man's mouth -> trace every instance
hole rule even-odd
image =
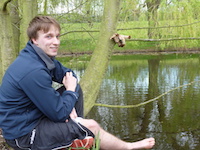
[[[51,48],[55,53],[58,49],[58,47],[51,47]]]

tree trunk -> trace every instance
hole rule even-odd
[[[38,9],[37,4],[37,0],[18,0],[20,9],[21,11],[20,10],[21,15],[20,13],[21,18],[20,27],[20,50],[23,49],[26,44],[28,40],[27,34],[27,30],[29,23],[33,17],[35,17],[36,14],[37,16]]]
[[[110,38],[116,31],[117,24],[120,6],[120,0],[104,0],[104,13],[102,21],[100,33],[97,45],[93,53],[90,61],[80,82],[80,84],[82,87],[84,95],[84,100],[85,100],[84,105],[85,111],[84,109],[85,116],[89,112],[94,105],[95,102],[105,73],[107,68],[110,57],[112,53],[112,50],[114,46],[114,43]]]
[[[19,47],[19,43],[20,29],[19,31],[20,25],[20,20],[18,8],[18,0],[15,0],[11,2],[10,9],[10,14],[12,25],[13,31],[14,35],[13,33],[14,42],[14,46],[16,57],[19,52],[20,51]]]
[[[5,71],[14,59],[16,57],[14,47],[14,41],[13,36],[12,23],[10,15],[10,11],[8,9],[8,4],[12,1],[10,0],[4,0],[4,1],[0,3],[0,29],[4,29],[1,31],[0,38],[1,39],[0,42],[1,62],[1,66],[0,71],[1,69],[0,76],[2,77]]]
[[[148,12],[148,24],[150,28],[148,30],[148,35],[149,39],[156,38],[160,37],[159,36],[159,31],[158,29],[153,29],[150,27],[154,27],[156,28],[158,25],[158,18],[157,11],[161,2],[161,0],[146,0]]]
[[[47,0],[45,0],[44,3],[44,10],[43,14],[46,15],[48,14],[47,11],[48,6],[47,3],[48,5]]]

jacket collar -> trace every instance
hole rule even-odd
[[[54,65],[53,57],[52,59],[48,56],[46,54],[42,49],[38,47],[30,41],[29,42],[31,46],[32,46],[35,51],[43,61],[46,65],[49,70],[51,70],[55,68],[55,63]]]

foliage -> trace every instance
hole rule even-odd
[[[61,47],[60,51],[64,53],[67,52],[84,52],[93,51],[95,47],[99,34],[100,23],[102,19],[104,4],[103,0],[59,0],[55,1],[51,0],[37,0],[39,5],[38,6],[38,10],[39,14],[51,15],[55,17],[62,25],[62,32],[64,33],[69,32],[61,37]],[[199,39],[195,40],[172,40],[175,38],[183,38],[190,37],[197,38],[200,36],[199,23],[200,14],[199,13],[200,4],[199,0],[195,0],[191,1],[187,0],[178,1],[180,0],[167,1],[161,0],[158,7],[157,12],[157,16],[156,20],[157,24],[156,28],[151,29],[152,32],[158,32],[159,37],[154,37],[152,38],[165,39],[172,39],[169,41],[150,42],[138,41],[133,41],[127,40],[127,44],[124,48],[120,48],[115,45],[115,49],[120,51],[127,50],[137,50],[152,49],[156,50],[183,49],[198,49],[199,45]],[[147,4],[152,1],[148,0],[144,1],[136,0],[135,1],[129,0],[122,0],[120,9],[118,27],[118,33],[123,34],[131,35],[132,39],[148,39],[148,31],[149,27],[148,13],[148,9]],[[17,9],[17,13],[19,13],[19,17],[23,16],[22,6],[20,4],[20,7],[14,4],[11,5]],[[22,23],[23,17],[21,21],[20,21],[19,19],[13,22],[13,26],[18,28],[20,23]],[[20,28],[24,28],[21,24]],[[25,42],[27,40],[20,40]],[[26,30],[22,29],[21,32]]]
[[[184,49],[197,48],[200,46],[198,40],[199,42],[199,39],[185,40],[172,40],[175,38],[184,38],[189,37],[198,38],[200,34],[199,26],[200,22],[199,23],[196,19],[192,23],[194,24],[186,24],[188,23],[181,24],[178,28],[177,24],[177,21],[171,20],[173,21],[160,21],[160,27],[164,27],[159,30],[160,32],[160,39],[173,39],[169,41],[151,41],[147,42],[143,41],[133,41],[127,40],[126,45],[125,47],[121,48],[117,47],[117,44],[114,49],[122,51],[127,50],[143,50],[147,49],[158,50],[167,50]],[[68,34],[61,37],[62,39],[61,48],[61,52],[82,52],[93,51],[95,47],[95,42],[97,41],[99,32],[72,32]],[[136,22],[132,21],[130,22],[119,22],[118,25],[118,33],[126,35],[131,35],[132,39],[148,39],[147,32],[147,27],[146,29],[148,22],[146,21],[138,21]],[[98,28],[99,23],[93,23],[93,27],[89,26],[86,22],[81,24],[64,24],[62,30],[67,31],[74,31],[81,30],[94,31],[98,30],[99,26]],[[167,24],[172,27],[166,27],[166,23]],[[137,28],[139,27],[145,27],[143,28]],[[196,32],[191,32],[191,31],[195,31]],[[67,43],[67,45],[65,44],[63,43]]]
[[[178,1],[178,0],[166,2],[167,1],[160,1],[159,6],[157,10],[156,27],[149,26],[148,14],[147,9],[147,1],[139,1],[123,0],[121,6],[119,17],[118,28],[117,26],[119,34],[131,35],[132,39],[127,41],[126,47],[122,48],[115,46],[115,49],[120,51],[127,50],[142,50],[146,49],[159,50],[172,50],[179,49],[183,50],[192,49],[198,49],[199,45],[199,39],[194,39],[199,37],[200,33],[199,26],[199,20],[200,16],[198,12],[200,6],[200,2],[197,0],[191,1],[189,4],[187,0]],[[99,27],[99,22],[101,18],[101,14],[102,9],[97,10],[90,0],[82,5],[80,12],[75,11],[63,14],[58,17],[61,21],[64,32],[68,31],[68,34],[63,35],[62,38],[64,41],[61,46],[61,52],[82,52],[93,51],[95,47],[95,43],[98,39]],[[151,41],[147,42],[143,41],[130,41],[136,39],[144,40],[149,39],[149,28],[151,28],[151,32],[157,32],[156,36],[152,37],[152,38],[164,40],[171,39],[167,41]],[[85,8],[89,2],[91,9],[98,11],[97,13],[92,16],[87,15]],[[181,38],[189,38],[188,37],[195,38],[189,40]],[[99,7],[100,8],[104,7],[102,2]],[[67,43],[67,46],[63,44],[63,43]]]

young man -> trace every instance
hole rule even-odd
[[[29,39],[29,41],[24,49],[20,53],[16,60],[9,67],[4,75],[0,89],[0,127],[3,131],[3,135],[7,143],[16,150],[28,149],[37,150],[42,150],[59,149],[64,147],[68,147],[72,145],[77,145],[77,143],[73,143],[79,139],[83,139],[97,135],[99,135],[101,149],[115,150],[136,149],[149,149],[153,147],[155,143],[154,138],[148,138],[137,142],[129,143],[121,140],[110,134],[101,128],[97,122],[91,119],[83,119],[83,101],[81,88],[77,83],[77,78],[73,71],[61,65],[61,63],[54,59],[57,54],[60,43],[59,37],[60,35],[60,25],[52,18],[48,16],[36,16],[30,23],[27,32]],[[52,80],[65,85],[56,91],[52,86]]]

